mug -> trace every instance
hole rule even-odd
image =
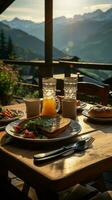
[[[77,95],[77,83],[78,79],[77,75],[74,77],[65,77],[64,80],[64,97],[62,101],[62,115],[63,117],[67,117],[75,120],[77,116],[77,101],[76,103]]]
[[[66,118],[69,118],[75,120],[77,119],[77,103],[75,99],[63,99],[62,102],[62,116]]]
[[[36,99],[24,99],[25,104],[26,106],[26,110],[27,118],[29,118],[40,115],[41,111],[41,109],[42,99],[37,98],[39,99],[34,98]]]

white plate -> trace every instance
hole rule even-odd
[[[79,123],[77,121],[71,120],[71,122],[69,126],[64,132],[60,133],[57,137],[53,138],[49,138],[49,140],[47,137],[39,138],[38,137],[33,139],[34,138],[24,138],[23,135],[19,134],[15,134],[14,131],[13,126],[18,124],[22,121],[19,120],[18,121],[12,122],[11,123],[7,125],[5,129],[8,134],[13,137],[20,140],[35,142],[43,143],[44,142],[54,142],[64,140],[71,138],[75,136],[81,131],[81,127]]]
[[[98,118],[89,116],[88,110],[84,110],[82,113],[83,115],[89,119],[100,122],[112,122],[112,117],[104,118]]]
[[[5,123],[5,122],[8,123],[16,120],[22,117],[23,117],[24,113],[23,112],[19,110],[11,109],[10,111],[16,112],[17,114],[17,116],[10,118],[6,118],[0,119],[0,124]]]

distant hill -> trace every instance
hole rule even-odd
[[[36,23],[32,21],[28,20],[24,20],[24,19],[22,20],[16,17],[15,19],[14,17],[14,19],[10,21],[4,20],[2,21],[3,23],[8,25],[12,28],[20,29],[21,30],[28,33],[29,34],[30,34],[42,40],[44,40],[44,23]]]
[[[79,48],[77,46],[77,49],[74,53],[74,49],[72,52],[73,55],[75,53],[81,56],[82,60],[86,60],[85,59],[89,61],[99,62],[108,63],[112,63],[112,23],[108,23],[101,26],[100,25],[100,30],[97,31],[95,35],[95,33],[89,37],[81,44]]]
[[[29,60],[37,60],[44,59],[44,42],[37,38],[25,32],[18,29],[16,29],[12,28],[5,24],[1,22],[0,23],[0,32],[2,28],[3,31],[4,29],[5,37],[8,38],[9,34],[11,38],[13,43],[16,54],[18,58],[24,60],[22,59]],[[66,55],[64,53],[55,48],[53,50],[54,56],[54,60]]]

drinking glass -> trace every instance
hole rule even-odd
[[[77,89],[77,80],[78,82],[77,76],[75,77],[65,77],[64,82],[64,98],[67,99],[76,99]]]
[[[42,115],[51,116],[52,116],[52,117],[57,115],[57,111],[58,112],[60,108],[60,104],[58,99],[56,97],[56,79],[54,78],[43,78],[42,82],[43,84],[43,102],[42,111]]]

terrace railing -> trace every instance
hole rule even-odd
[[[38,83],[36,85],[38,86],[39,94],[40,98],[42,95],[42,78],[45,77],[53,76],[55,74],[64,74],[66,76],[70,76],[72,71],[73,72],[75,73],[77,72],[81,69],[87,69],[92,70],[90,69],[101,70],[112,70],[112,64],[100,63],[94,63],[82,62],[66,61],[62,60],[58,61],[54,61],[51,63],[47,63],[44,61],[25,61],[7,60],[3,60],[3,62],[7,64],[11,64],[15,67],[22,66],[31,66],[32,69],[38,69],[37,71]],[[29,86],[29,84],[25,83],[25,85]],[[19,84],[24,84],[20,82]],[[33,88],[33,83],[32,86]]]

